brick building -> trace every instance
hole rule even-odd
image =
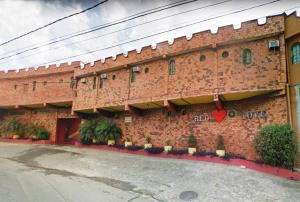
[[[140,52],[134,51],[108,58],[103,61],[97,61],[93,64],[86,64],[82,69],[79,62],[75,62],[70,65],[63,64],[59,67],[41,67],[36,70],[32,69],[17,72],[0,73],[0,88],[1,92],[0,99],[0,107],[3,111],[4,116],[17,116],[26,121],[38,121],[51,130],[52,135],[51,139],[57,143],[64,143],[62,136],[67,128],[76,131],[81,118],[99,116],[108,117],[115,120],[122,129],[125,138],[130,137],[137,145],[145,143],[145,136],[151,136],[154,146],[164,146],[168,139],[175,148],[187,148],[187,137],[191,134],[196,135],[198,142],[198,147],[207,151],[215,151],[217,135],[223,135],[225,143],[226,151],[244,156],[250,159],[257,159],[253,146],[253,141],[260,128],[269,123],[282,124],[291,121],[288,92],[286,87],[287,81],[286,50],[285,34],[286,26],[286,15],[267,17],[266,23],[259,25],[256,20],[242,23],[240,29],[235,29],[231,26],[220,27],[217,33],[213,34],[209,31],[195,33],[191,39],[184,37],[176,38],[172,44],[166,41],[159,43],[154,47],[149,46],[142,48]]]

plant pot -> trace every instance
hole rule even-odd
[[[216,154],[220,157],[224,157],[225,155],[225,150],[216,150]]]
[[[107,145],[111,146],[109,145],[115,145],[115,140],[108,140],[108,141]]]
[[[95,145],[97,142],[96,137],[95,139],[94,137],[92,141]]]
[[[9,132],[7,135],[8,138],[13,139],[13,136],[18,135],[14,132]]]
[[[18,134],[12,136],[14,137],[11,138],[16,139],[20,139],[20,135],[16,135]]]
[[[168,146],[164,146],[164,152],[167,153],[171,151],[172,150],[172,146],[166,145]]]
[[[188,152],[191,156],[192,155],[198,150],[195,148],[190,147],[188,148]]]
[[[145,144],[144,147],[144,149],[151,148],[152,148],[152,144]]]
[[[125,141],[125,147],[132,146],[132,142],[130,141]]]

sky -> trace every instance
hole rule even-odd
[[[183,36],[190,38],[193,33],[209,30],[215,34],[220,26],[232,25],[238,30],[241,22],[258,19],[260,24],[265,22],[265,16],[280,14],[284,12],[289,14],[296,10],[300,16],[300,1],[294,0],[256,0],[251,1],[223,0],[208,1],[204,0],[185,0],[186,4],[167,9],[140,17],[115,25],[75,37],[49,45],[45,45],[52,41],[99,26],[127,18],[160,7],[185,1],[183,0],[111,0],[91,10],[59,22],[50,26],[0,47],[0,70],[5,70],[26,68],[52,64],[59,64],[65,62],[80,61],[87,63],[99,60],[122,53],[126,55],[128,51],[135,49],[139,51],[142,47],[152,45],[154,49],[157,43],[168,40],[170,44],[175,38]],[[0,44],[13,38],[28,32],[63,17],[82,10],[96,4],[102,0],[39,0],[0,0]],[[270,3],[260,7],[251,8],[265,3]],[[43,46],[29,51],[28,49],[37,47]],[[233,13],[240,10],[245,10],[241,12]]]

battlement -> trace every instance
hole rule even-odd
[[[30,77],[41,76],[50,74],[61,73],[71,72],[75,70],[73,69],[80,67],[80,61],[74,61],[69,64],[67,63],[62,63],[58,65],[55,64],[47,66],[43,66],[26,68],[16,70],[0,71],[0,79],[6,79],[19,78]]]
[[[163,58],[168,58],[181,53],[190,52],[203,49],[220,47],[236,43],[241,43],[262,38],[270,37],[278,35],[284,32],[284,20],[285,14],[280,14],[282,15],[269,16],[264,19],[259,19],[243,22],[237,25],[229,25],[220,27],[216,30],[207,30],[195,33],[190,36],[182,36],[170,41],[166,41],[160,42],[155,45],[150,45],[137,49],[122,53],[99,60],[85,64],[83,68],[76,69],[75,74],[76,77],[84,76],[95,72],[108,71],[125,67],[129,65],[133,65]]]

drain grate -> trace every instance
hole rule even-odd
[[[185,201],[189,201],[197,198],[198,196],[198,194],[196,192],[192,191],[185,191],[183,192],[179,195],[179,197],[180,199]]]

